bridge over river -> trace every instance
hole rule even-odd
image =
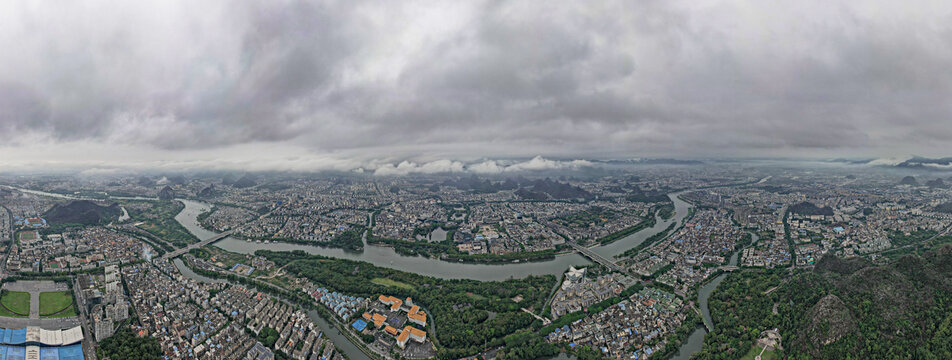
[[[609,259],[600,255],[596,253],[590,249],[584,246],[580,245],[573,241],[566,242],[573,247],[577,251],[587,258],[612,270],[630,276],[630,273],[623,267],[618,265]]]
[[[196,243],[194,243],[182,248],[180,248],[174,251],[165,253],[161,258],[165,260],[171,259],[179,256],[193,249],[200,248],[218,241],[232,235],[237,229],[233,229],[228,231],[220,233],[214,236]]]
[[[208,232],[214,235],[198,242],[165,254],[161,258],[164,260],[168,260],[179,256],[193,249],[200,248],[226,238],[232,235],[236,232],[255,221],[249,221],[243,225],[224,232],[218,233]],[[258,217],[256,220],[269,217],[273,212],[269,212]],[[190,228],[186,227],[186,229],[193,233],[196,237],[200,234],[194,231]],[[197,219],[193,219],[195,222],[197,225]]]

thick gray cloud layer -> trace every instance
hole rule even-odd
[[[348,159],[389,159],[395,172],[404,158],[415,166],[441,159],[472,160],[508,156],[634,157],[639,156],[812,156],[917,154],[946,156],[952,140],[952,5],[946,1],[885,2],[832,1],[345,1],[302,1],[6,2],[0,6],[0,133],[7,162],[31,153],[34,159],[65,162],[91,159],[106,164],[117,148],[124,152],[121,162],[235,159],[272,147],[283,149],[275,156],[302,157],[335,168]]]

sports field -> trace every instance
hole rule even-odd
[[[42,292],[39,296],[39,311],[41,317],[64,317],[77,316],[73,304],[73,297],[71,292],[67,291],[57,291],[53,292]]]
[[[31,297],[28,292],[3,290],[0,294],[0,316],[15,317],[29,317],[30,311],[30,303]]]

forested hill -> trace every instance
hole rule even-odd
[[[952,359],[952,245],[946,245],[921,256],[907,255],[887,265],[875,266],[862,259],[845,260],[830,256],[823,257],[814,270],[788,276],[787,269],[761,270],[750,269],[732,274],[720,285],[712,296],[710,304],[716,330],[705,339],[705,346],[698,359],[738,359],[751,351],[762,331],[777,328],[782,336],[783,350],[776,355],[791,359]]]
[[[808,202],[803,202],[790,206],[790,212],[803,215],[823,215],[830,216],[834,215],[832,208],[828,207],[819,207],[812,203]]]
[[[58,204],[51,208],[44,216],[50,224],[76,224],[93,225],[103,223],[114,220],[120,215],[121,211],[119,205],[115,203],[105,206],[101,206],[92,201],[86,200],[75,200],[64,204]]]

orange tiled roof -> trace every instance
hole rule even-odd
[[[408,326],[404,329],[409,329],[409,332],[413,335],[419,337],[423,337],[427,334],[425,332],[419,329],[413,327]]]
[[[408,318],[416,320],[425,323],[426,321],[426,313],[422,312],[417,312],[415,313],[410,313],[408,314]]]
[[[405,327],[397,337],[397,341],[401,343],[405,343],[409,337],[410,336],[410,332],[409,328],[411,327]]]
[[[376,313],[372,315],[372,320],[374,323],[375,327],[379,328],[386,321],[387,317],[383,315]]]
[[[389,325],[387,325],[384,329],[386,332],[394,336],[396,336],[399,332],[399,330]]]

